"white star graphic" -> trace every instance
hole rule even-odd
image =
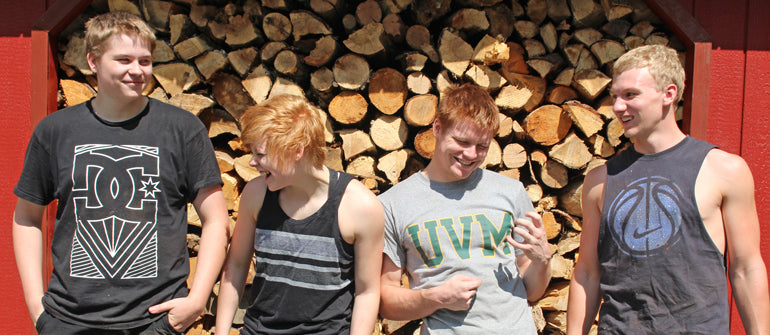
[[[139,190],[145,192],[145,198],[150,197],[155,198],[155,193],[157,192],[161,192],[161,190],[157,188],[159,181],[157,182],[153,182],[151,176],[148,181],[141,181],[143,185]]]

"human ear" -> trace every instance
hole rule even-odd
[[[89,67],[92,72],[96,73],[97,71],[96,63],[97,59],[91,52],[89,52],[86,54],[87,62]]]
[[[296,161],[300,161],[303,156],[304,152],[304,147],[299,147],[297,150],[296,157]]]
[[[441,127],[440,122],[437,118],[433,123],[432,127],[434,136],[438,136],[441,132]]]
[[[678,94],[678,87],[674,84],[673,83],[666,85],[666,86],[663,91],[664,95],[664,101],[667,105],[671,104],[675,101]]]

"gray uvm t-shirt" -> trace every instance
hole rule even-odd
[[[516,265],[516,251],[504,241],[515,220],[534,208],[520,181],[486,170],[478,169],[468,178],[459,182],[442,183],[429,180],[421,173],[416,173],[379,196],[385,210],[385,253],[397,265],[405,269],[412,289],[425,289],[438,286],[453,276],[459,274],[480,278],[482,282],[475,299],[468,311],[439,310],[425,318],[421,334],[537,334],[527,299],[524,284]]]

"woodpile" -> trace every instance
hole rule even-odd
[[[629,144],[612,112],[611,99],[607,94],[613,61],[627,50],[643,44],[667,44],[679,50],[685,49],[641,0],[276,0],[96,0],[59,37],[60,107],[85,102],[99,88],[85,61],[82,23],[95,14],[111,10],[126,10],[143,16],[156,31],[159,41],[153,57],[155,82],[146,90],[149,96],[177,105],[199,116],[209,130],[224,181],[224,190],[233,224],[236,217],[239,195],[244,183],[259,174],[247,164],[251,154],[240,142],[237,120],[246,108],[280,94],[301,94],[326,111],[327,166],[357,175],[374,193],[379,193],[424,167],[432,156],[435,139],[430,129],[443,88],[469,81],[488,89],[500,108],[501,127],[482,166],[523,182],[534,205],[542,213],[553,252],[553,279],[544,297],[531,307],[539,330],[546,335],[564,332],[568,284],[577,254],[581,228],[580,196],[584,174]],[[412,334],[420,322],[380,321],[374,334]],[[211,334],[217,286],[210,307],[187,334]],[[201,224],[191,209],[189,243],[193,270]],[[238,314],[235,327],[242,322]]]

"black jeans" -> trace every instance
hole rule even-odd
[[[157,320],[147,325],[131,329],[121,330],[113,330],[95,329],[69,323],[63,321],[56,318],[44,311],[39,317],[35,326],[39,335],[180,335],[181,333],[173,329],[169,323],[167,313]]]

